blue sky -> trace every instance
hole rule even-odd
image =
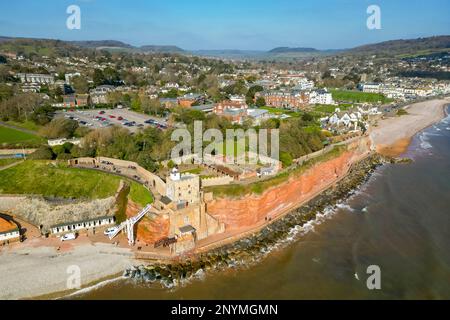
[[[265,50],[280,46],[290,46],[313,47],[321,49],[336,48],[347,48],[359,45],[387,40],[413,38],[435,35],[450,34],[450,1],[445,0],[246,0],[66,0],[9,0],[2,3],[0,13],[0,35],[30,37],[54,38],[66,40],[98,40],[111,39],[123,41],[135,45],[155,44],[162,45],[166,44],[177,45],[185,49],[232,49]],[[366,26],[367,15],[366,10],[370,4],[377,4],[381,7],[382,30],[369,30]],[[65,9],[72,4],[77,4],[81,9],[81,30],[67,30],[66,25],[67,14]]]

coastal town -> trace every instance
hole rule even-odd
[[[160,52],[133,52],[92,48],[61,41],[12,39],[0,39],[0,256],[5,253],[9,266],[14,264],[14,253],[45,251],[38,253],[41,260],[48,254],[65,255],[84,250],[97,258],[102,250],[106,265],[116,264],[114,268],[102,272],[102,276],[122,271],[137,261],[157,261],[161,264],[192,259],[197,255],[217,250],[262,230],[348,178],[362,162],[380,163],[379,154],[392,160],[405,151],[413,134],[442,119],[450,91],[450,52],[398,58],[374,54],[339,54],[300,59],[289,62],[282,60],[266,61],[196,56],[192,54]],[[202,121],[205,130],[216,129],[224,133],[230,129],[280,132],[279,157],[254,153],[245,146],[230,159],[224,144],[215,144],[211,154],[183,153],[171,158],[171,151],[177,143],[170,138],[175,130],[184,129],[194,134],[196,121]],[[257,158],[255,163],[240,163],[239,159]],[[232,137],[232,149],[240,140]],[[402,125],[410,129],[399,130]]]

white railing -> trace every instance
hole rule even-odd
[[[141,219],[151,210],[152,206],[149,204],[135,216],[131,218],[120,224],[114,232],[109,235],[109,239],[112,240],[118,233],[124,229],[127,234],[128,240],[128,242],[130,246],[134,245],[134,225]]]

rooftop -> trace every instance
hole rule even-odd
[[[2,216],[0,216],[0,233],[3,233],[17,230],[18,228],[18,226],[13,222],[14,221],[8,220]]]

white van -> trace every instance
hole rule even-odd
[[[74,233],[68,233],[64,235],[59,239],[63,242],[66,241],[75,240],[76,238],[76,234]]]

